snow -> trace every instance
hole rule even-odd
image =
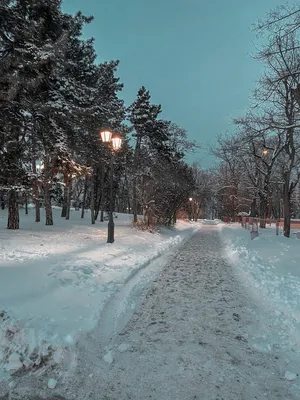
[[[18,370],[22,367],[22,364],[20,360],[20,354],[19,354],[15,352],[9,356],[7,365],[6,366],[7,371],[14,372]]]
[[[141,305],[129,321],[104,340],[100,329],[96,329],[82,344],[75,376],[71,374],[60,381],[59,393],[66,398],[86,398],[97,400],[102,392],[108,398],[123,400],[128,399],[137,400],[149,398],[169,400],[174,399],[242,399],[246,400],[261,399],[299,399],[299,375],[300,363],[293,362],[291,348],[293,342],[285,343],[281,340],[285,327],[257,296],[253,296],[247,281],[241,281],[238,271],[241,266],[239,262],[225,262],[229,252],[228,241],[244,234],[241,228],[229,231],[221,224],[203,227],[169,260],[143,296]],[[118,317],[111,306],[103,323],[112,325]],[[245,246],[251,242],[249,232],[245,233]],[[112,356],[114,362],[108,363],[108,353]],[[293,346],[294,353],[300,348]],[[26,386],[25,380],[22,387]]]
[[[285,375],[285,379],[290,380],[288,381],[293,381],[297,379],[297,374],[289,371],[286,371]]]
[[[112,351],[111,350],[106,354],[105,354],[103,358],[105,362],[109,363],[107,364],[112,364],[114,360]]]
[[[267,311],[272,319],[273,330],[266,331],[265,335],[259,337],[254,334],[252,342],[255,348],[268,352],[279,344],[286,349],[287,357],[293,360],[299,371],[300,366],[300,241],[292,233],[290,238],[283,237],[282,232],[277,237],[275,227],[268,227],[264,229],[259,229],[259,236],[251,241],[249,231],[237,225],[228,226],[222,225],[222,237],[225,248],[225,255],[227,259],[235,268],[235,272],[240,282],[257,303],[261,304]]]
[[[240,212],[236,215],[239,216],[244,217],[248,217],[249,215],[249,213],[243,211],[241,212]]]
[[[55,227],[32,228],[37,224],[21,222],[24,229],[17,232],[0,231],[6,251],[19,257],[18,261],[3,261],[0,279],[11,270],[17,270],[10,282],[12,286],[11,306],[0,311],[1,325],[9,327],[1,338],[6,340],[7,332],[10,340],[6,347],[0,346],[4,358],[12,355],[12,361],[32,362],[38,367],[50,362],[68,365],[63,369],[48,367],[36,374],[25,374],[14,380],[15,393],[35,394],[51,399],[47,383],[51,379],[56,380],[55,394],[63,395],[65,399],[79,398],[99,399],[99,393],[104,393],[107,398],[129,399],[154,398],[167,400],[176,398],[231,399],[299,399],[300,347],[299,321],[300,261],[299,250],[300,242],[293,234],[291,240],[277,235],[274,227],[259,231],[259,237],[251,241],[249,232],[238,225],[227,226],[218,220],[202,220],[197,223],[179,222],[176,230],[151,234],[131,229],[129,216],[119,214],[116,223],[116,243],[106,244],[106,223],[89,226],[89,220],[82,221],[73,210],[71,220],[61,222],[56,209]],[[44,305],[35,309],[39,314],[30,319],[26,313],[33,305],[33,300]],[[18,275],[36,296],[32,299],[22,285],[15,282]],[[151,273],[153,265],[163,265],[154,279]],[[65,312],[62,300],[79,308],[78,312],[71,307]],[[5,297],[0,290],[0,307]],[[84,309],[81,299],[91,305]],[[7,279],[3,291],[9,292]],[[44,315],[44,326],[38,324]],[[193,236],[181,246],[177,244]],[[40,284],[44,285],[44,290],[37,290]],[[29,237],[34,234],[38,243]],[[25,283],[28,273],[30,283]],[[34,257],[29,254],[39,251]],[[17,290],[21,290],[19,299]]]
[[[118,346],[118,350],[121,352],[125,352],[129,350],[130,350],[131,347],[130,344],[126,343],[122,343]]]
[[[217,225],[221,223],[222,222],[218,219],[211,220],[205,219],[201,220],[200,220],[203,225]]]
[[[286,238],[281,234],[277,236],[274,228],[260,229],[258,237],[251,241],[249,231],[236,226],[223,227],[222,237],[226,243],[227,254],[230,261],[238,267],[239,272],[243,275],[243,279],[252,290],[253,294],[257,293],[260,298],[268,303],[276,303],[276,307],[286,314],[292,310],[293,316],[300,321],[300,242],[292,233],[290,238]],[[290,309],[287,313],[287,303]]]
[[[153,234],[135,230],[131,225],[132,216],[119,214],[115,220],[115,243],[107,244],[107,222],[91,225],[89,212],[84,219],[80,219],[80,212],[72,210],[70,221],[60,218],[60,209],[54,208],[54,226],[44,226],[43,209],[40,223],[34,223],[34,209],[30,208],[28,216],[21,210],[21,230],[11,231],[6,229],[7,211],[0,211],[0,378],[7,378],[10,371],[22,367],[26,369],[39,367],[48,362],[54,363],[64,363],[71,366],[76,363],[75,346],[80,335],[93,329],[97,322],[100,314],[108,300],[127,280],[148,263],[166,252],[193,234],[197,228],[193,223],[179,222],[174,230],[165,229]]]
[[[53,389],[55,388],[57,384],[57,380],[56,380],[52,378],[51,377],[48,381],[48,387],[49,389]]]

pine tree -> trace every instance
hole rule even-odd
[[[26,152],[32,156],[32,169],[35,170],[36,159],[44,158],[43,189],[46,207],[46,224],[52,224],[50,193],[52,179],[57,171],[57,163],[59,159],[65,159],[64,166],[68,164],[80,146],[82,129],[87,125],[86,121],[100,113],[93,104],[98,77],[92,40],[84,41],[80,39],[83,25],[92,20],[79,13],[74,17],[61,13],[61,1],[44,0],[20,1],[8,2],[2,7],[0,16],[4,16],[0,44],[1,92],[1,113],[0,120],[3,143],[14,142],[13,153],[6,154],[6,158],[15,161],[6,166],[3,175],[8,177],[8,168],[21,168],[18,175],[14,169],[10,175],[14,177],[14,181],[9,183],[8,187],[20,185],[28,173],[28,168],[23,168]],[[35,196],[39,192],[35,184]],[[34,170],[33,176],[37,176]]]
[[[119,62],[117,61],[109,61],[101,64],[97,66],[97,82],[95,86],[96,89],[94,93],[93,103],[95,111],[87,122],[86,130],[82,135],[80,143],[81,145],[80,154],[87,164],[93,168],[94,172],[92,180],[90,184],[92,207],[91,220],[93,224],[98,216],[101,207],[101,219],[103,222],[103,209],[107,203],[109,181],[108,183],[109,161],[111,154],[111,149],[104,145],[101,141],[99,131],[106,128],[111,130],[116,133],[122,133],[123,139],[126,139],[126,130],[122,124],[125,116],[125,109],[123,100],[119,99],[118,94],[124,86],[119,82],[119,78],[115,76]],[[123,146],[122,154],[126,146]]]
[[[8,192],[9,206],[8,228],[13,229],[19,228],[18,219],[17,192],[24,190],[24,185],[28,183],[29,176],[28,161],[29,147],[32,124],[30,111],[32,98],[35,92],[41,90],[46,72],[51,61],[51,53],[49,43],[44,40],[45,26],[49,21],[41,16],[44,4],[36,1],[20,1],[7,1],[1,5],[0,48],[0,123],[2,147],[1,156],[1,183]],[[57,1],[50,4],[55,8]],[[38,23],[33,23],[38,18]]]
[[[137,193],[138,175],[140,174],[139,170],[141,167],[141,162],[142,148],[153,136],[156,128],[157,118],[161,111],[161,105],[152,105],[150,101],[151,99],[150,92],[143,86],[138,90],[137,98],[128,109],[130,122],[131,122],[135,132],[133,135],[136,141],[135,144],[133,164],[133,201],[132,205],[135,224],[137,222],[138,204]]]

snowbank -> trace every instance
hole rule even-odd
[[[106,302],[116,291],[120,285],[124,283],[140,268],[178,244],[193,233],[198,226],[185,222],[179,221],[174,230],[163,229],[155,234],[138,231],[131,227],[131,216],[119,214],[115,221],[115,242],[107,245],[107,222],[90,225],[90,214],[81,220],[79,212],[72,211],[70,221],[60,218],[60,209],[54,209],[55,226],[45,226],[44,222],[34,223],[34,210],[30,209],[28,215],[21,214],[21,230],[9,232],[6,228],[6,212],[0,213],[0,373],[3,377],[21,368],[38,368],[46,362],[72,364],[75,360],[73,353],[74,345],[79,335],[84,331],[92,330]]]
[[[266,332],[265,345],[271,347],[275,328],[280,337],[281,343],[299,359],[300,351],[300,241],[294,235],[289,239],[282,235],[276,236],[275,228],[260,229],[258,238],[250,240],[250,232],[237,226],[223,227],[222,236],[225,247],[225,256],[235,268],[236,273],[242,283],[254,298],[258,302],[264,306],[270,315],[273,332]]]
[[[222,223],[222,221],[218,219],[211,220],[205,219],[201,220],[200,220],[203,225],[218,225]]]

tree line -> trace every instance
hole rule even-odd
[[[283,6],[271,11],[267,17],[257,23],[256,30],[263,45],[256,58],[264,67],[264,72],[252,94],[249,110],[233,121],[234,133],[220,135],[211,151],[220,162],[213,168],[204,171],[197,163],[190,167],[184,157],[199,146],[188,139],[186,130],[172,122],[161,118],[162,106],[152,102],[150,91],[143,86],[139,89],[135,101],[129,106],[119,97],[124,86],[117,76],[119,60],[98,63],[93,39],[83,40],[82,29],[94,19],[79,12],[75,15],[63,13],[60,0],[1,0],[0,7],[0,203],[2,208],[8,207],[8,229],[19,229],[19,202],[26,204],[31,198],[35,205],[35,221],[40,222],[40,203],[44,205],[47,225],[53,225],[52,203],[62,204],[62,217],[69,219],[72,200],[83,218],[87,207],[91,210],[91,223],[104,219],[104,212],[109,210],[111,178],[113,182],[113,210],[132,213],[134,223],[139,224],[137,216],[143,214],[145,227],[155,224],[173,224],[181,208],[192,220],[201,217],[236,217],[241,211],[260,219],[261,228],[265,227],[268,218],[284,218],[284,235],[290,237],[291,217],[300,217],[300,137],[299,132],[300,76],[300,45],[299,40],[300,8]],[[111,167],[112,147],[101,142],[99,131],[108,129],[123,137],[123,147],[113,155],[114,162],[113,177]]]
[[[19,229],[19,202],[26,204],[32,198],[35,205],[35,221],[40,222],[40,202],[45,206],[46,225],[53,225],[52,202],[62,204],[62,217],[69,219],[72,201],[82,208],[82,218],[87,207],[91,209],[91,224],[99,217],[103,221],[103,211],[108,210],[112,147],[101,142],[99,131],[107,129],[122,135],[123,147],[114,154],[113,185],[113,207],[116,211],[133,213],[136,224],[138,214],[144,214],[146,223],[172,224],[176,218],[176,212],[186,201],[195,184],[193,170],[185,161],[185,155],[198,146],[195,142],[188,140],[186,130],[172,122],[160,118],[162,107],[152,103],[150,91],[141,86],[132,105],[126,106],[120,96],[123,86],[116,74],[119,62],[115,60],[98,63],[93,39],[83,40],[82,33],[84,26],[92,22],[93,18],[84,16],[80,11],[75,16],[62,12],[60,0],[1,0],[0,7],[0,197],[2,209],[7,206],[8,210],[7,228]]]
[[[256,32],[263,45],[256,57],[258,62],[262,63],[264,71],[251,97],[251,103],[248,111],[242,116],[233,121],[234,133],[221,135],[211,151],[220,160],[220,164],[212,173],[215,184],[215,205],[219,214],[234,217],[241,211],[247,212],[251,217],[260,217],[260,227],[265,228],[267,218],[284,218],[284,236],[290,237],[291,217],[300,217],[300,191],[299,187],[300,169],[300,45],[299,37],[300,13],[300,7],[281,6],[270,12],[266,19],[259,21],[256,26]]]

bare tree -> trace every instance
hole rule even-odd
[[[267,35],[268,39],[268,43],[259,54],[258,57],[262,57],[265,58],[266,56],[275,55],[279,54],[279,50],[274,46],[277,41],[279,37],[283,39],[286,37],[293,35],[298,35],[300,26],[300,9],[299,5],[289,5],[285,4],[277,7],[269,12],[266,17],[266,18],[258,20],[258,21],[255,25],[255,29],[258,35]],[[285,49],[288,51],[294,51],[295,49],[299,49],[299,44],[295,44]]]
[[[215,193],[221,204],[220,208],[227,217],[234,218],[238,212],[240,202],[239,197],[239,189],[243,184],[246,175],[242,159],[241,158],[244,152],[244,147],[240,140],[236,136],[219,136],[216,147],[211,149],[212,153],[221,160],[221,163],[215,172],[218,184],[215,188]]]
[[[298,44],[294,32],[283,37],[278,36],[272,47],[274,51],[264,57],[264,60],[268,66],[269,74],[265,76],[261,92],[264,94],[270,93],[268,103],[272,105],[273,113],[273,126],[280,130],[284,141],[284,153],[282,158],[285,160],[282,175],[284,184],[283,193],[284,227],[284,236],[290,237],[291,197],[293,192],[297,184],[297,179],[293,179],[293,171],[297,167],[299,156],[299,144],[300,120],[299,107],[294,92],[295,85],[298,81],[300,76],[300,53]]]

